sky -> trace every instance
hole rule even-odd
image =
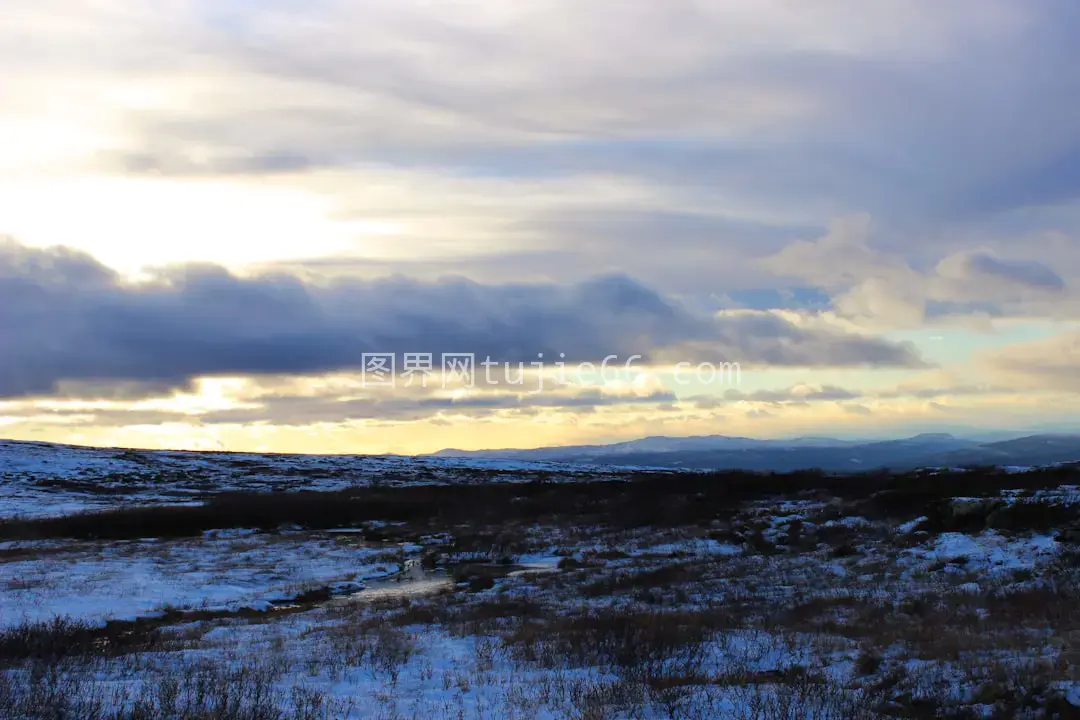
[[[650,435],[886,437],[926,432],[1076,431],[1080,401],[1080,17],[1072,0],[879,0],[666,0],[352,0],[42,0],[5,8],[0,38],[0,437],[114,446],[297,452],[391,453],[612,442]]]

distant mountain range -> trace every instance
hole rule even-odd
[[[435,454],[441,457],[476,458],[628,466],[640,466],[691,469],[734,469],[781,472],[812,468],[833,472],[855,472],[876,469],[909,469],[919,467],[964,467],[984,465],[1015,466],[1034,466],[1080,461],[1080,435],[1036,435],[1002,441],[989,442],[959,437],[945,433],[927,433],[908,438],[882,441],[850,441],[819,437],[771,440],[724,436],[670,437],[651,437],[613,444],[500,450],[468,451],[446,449]]]

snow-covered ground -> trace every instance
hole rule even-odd
[[[398,472],[412,479],[422,480],[426,473],[440,470],[473,469],[515,472],[590,472],[603,470],[605,466],[585,466],[546,462],[429,456],[273,454],[194,451],[142,450],[74,446],[46,443],[0,440],[0,471],[13,476],[28,475],[67,478],[88,478],[105,479],[117,476],[195,472],[206,473],[208,479],[218,482],[241,478],[271,482],[311,475],[317,480],[322,473],[354,472],[362,476]]]
[[[208,610],[265,609],[308,591],[332,585],[337,592],[360,592],[401,571],[418,546],[389,547],[359,543],[346,536],[325,536],[303,533],[278,533],[270,534],[226,532],[196,539],[117,542],[12,542],[0,544],[0,551],[10,558],[0,564],[5,578],[0,587],[0,627],[64,616],[97,623],[113,619],[136,619],[166,610]]]
[[[208,493],[233,491],[334,490],[378,484],[387,486],[492,482],[599,480],[621,476],[627,468],[545,462],[426,456],[414,457],[386,455],[301,455],[108,449],[0,440],[0,519],[17,516],[37,517],[113,507],[119,504],[179,504],[193,502]]]
[[[1020,570],[1031,570],[1055,557],[1060,550],[1059,544],[1052,536],[1037,534],[1008,537],[990,530],[976,535],[951,532],[938,535],[926,543],[907,551],[916,565],[927,567],[940,562],[951,563],[963,562],[965,570],[989,574],[1000,572]]]
[[[581,509],[558,501],[529,515],[447,521],[442,504],[430,516],[318,530],[283,523],[277,530],[216,529],[189,537],[111,541],[56,538],[0,542],[0,717],[33,717],[27,708],[46,699],[95,697],[110,714],[82,705],[55,716],[96,720],[145,700],[144,717],[171,717],[163,702],[211,703],[187,717],[332,718],[795,718],[836,719],[918,716],[929,707],[942,716],[999,717],[1065,717],[1080,705],[1080,628],[1072,619],[1080,582],[1080,550],[1075,539],[1080,495],[1075,484],[933,499],[894,513],[860,496],[845,499],[821,491],[723,504],[723,492],[658,495],[645,523],[605,510],[629,484],[587,485]],[[38,516],[147,503],[192,503],[223,489],[338,489],[352,485],[623,478],[619,471],[453,459],[314,457],[138,452],[0,443],[0,508],[5,516]],[[222,687],[242,698],[264,697],[279,713],[229,715],[191,688]],[[76,619],[76,638],[90,632],[92,649],[67,650],[65,630],[27,624],[57,618]],[[50,669],[42,673],[33,638],[52,634]],[[124,645],[148,627],[162,634],[153,643]],[[1000,526],[990,522],[1003,508],[1022,511]],[[373,527],[395,541],[372,542]]]

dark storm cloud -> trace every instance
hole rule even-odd
[[[464,352],[501,361],[534,361],[541,352],[550,362],[563,353],[567,362],[598,361],[609,355],[712,360],[767,365],[893,366],[912,367],[924,364],[911,346],[831,330],[802,328],[773,313],[748,311],[715,317],[695,314],[627,276],[599,276],[576,284],[488,285],[455,278],[426,283],[399,276],[370,281],[345,279],[315,286],[285,273],[241,278],[215,266],[180,266],[161,271],[148,282],[129,284],[85,254],[64,250],[35,250],[8,242],[0,244],[0,325],[4,346],[0,359],[0,395],[11,396],[53,392],[61,381],[114,381],[181,385],[200,375],[314,373],[359,368],[363,352]]]

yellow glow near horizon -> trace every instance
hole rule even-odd
[[[448,409],[427,417],[407,420],[363,419],[298,424],[278,423],[203,423],[177,406],[170,409],[177,419],[156,424],[101,424],[90,407],[68,408],[73,414],[58,415],[42,408],[30,414],[5,414],[15,409],[16,403],[0,404],[0,423],[7,438],[93,445],[173,449],[208,449],[255,452],[427,454],[444,448],[481,449],[617,442],[652,435],[678,436],[715,434],[760,437],[804,435],[864,436],[871,424],[875,433],[903,434],[915,427],[946,425],[993,429],[995,418],[1006,412],[1020,430],[1037,422],[1067,417],[1073,408],[1066,397],[1042,394],[1029,396],[1000,395],[942,398],[933,402],[917,398],[876,399],[860,403],[872,416],[852,412],[846,403],[832,402],[780,405],[742,401],[711,410],[698,407],[692,402],[677,402],[665,409],[650,404],[602,406],[591,408],[545,407],[526,412],[511,408],[478,414]]]

